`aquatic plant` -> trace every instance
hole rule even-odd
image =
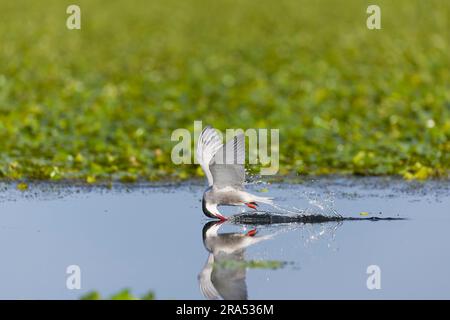
[[[153,292],[151,291],[150,291],[141,297],[137,297],[131,293],[132,292],[128,289],[124,289],[108,297],[107,300],[154,300],[155,296]],[[79,298],[82,300],[102,300],[102,298],[101,294],[97,291],[92,291],[88,293]]]
[[[18,180],[30,179],[43,180],[79,179],[92,184],[106,179],[130,182],[138,180],[185,179],[202,175],[196,166],[174,165],[171,161],[171,132],[178,127],[192,129],[194,119],[219,128],[280,128],[280,174],[313,174],[400,175],[408,179],[426,179],[432,177],[448,177],[450,165],[450,131],[449,2],[436,0],[376,1],[382,10],[382,30],[366,29],[366,3],[358,0],[334,1],[283,0],[279,1],[203,1],[199,0],[135,1],[130,6],[127,2],[77,1],[82,11],[81,30],[67,30],[65,24],[67,3],[54,0],[41,1],[0,1],[2,16],[0,39],[0,155],[0,178]]]

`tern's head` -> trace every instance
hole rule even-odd
[[[204,192],[202,200],[202,209],[204,214],[208,217],[222,220],[223,221],[228,219],[222,215],[218,210],[217,205],[218,205],[215,199],[213,191],[211,187],[210,187]]]

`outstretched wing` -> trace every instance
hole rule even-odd
[[[216,300],[220,298],[220,296],[215,287],[211,281],[211,275],[213,270],[214,258],[213,254],[209,254],[207,262],[204,267],[200,273],[198,277],[200,288],[201,291],[205,298],[212,300]]]
[[[222,141],[215,129],[207,125],[203,130],[198,140],[197,147],[197,159],[203,170],[208,180],[209,187],[213,184],[213,177],[210,170],[210,165],[211,161],[218,150],[223,146]]]
[[[216,256],[214,256],[215,262],[214,268],[212,269],[211,276],[211,282],[219,295],[225,300],[244,300],[248,299],[246,280],[246,268],[236,267],[228,267],[225,262],[235,262],[239,265],[240,262],[245,262],[243,250],[239,250],[230,254],[221,252]]]
[[[220,262],[216,265],[214,255],[210,253],[206,264],[198,276],[200,290],[205,298],[212,300],[216,300],[221,298],[226,299],[239,300],[243,300],[247,299],[247,289],[245,280],[246,278],[246,268],[235,268],[223,267]],[[225,259],[221,262],[228,261],[243,261],[243,252],[242,250],[237,254],[220,254]]]
[[[245,181],[245,137],[242,133],[234,137],[230,140],[217,151],[209,167],[212,175],[213,184],[219,188],[227,187],[229,186],[241,189]]]

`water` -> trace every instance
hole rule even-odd
[[[330,299],[450,298],[450,187],[448,182],[409,183],[397,180],[374,178],[349,179],[329,178],[293,184],[249,185],[253,193],[265,187],[269,191],[260,195],[275,196],[279,212],[305,211],[310,213],[356,217],[367,216],[408,218],[401,221],[354,221],[319,224],[295,224],[257,227],[256,235],[248,238],[257,243],[242,243],[240,236],[235,236],[243,251],[224,251],[222,233],[227,232],[244,234],[254,227],[226,224],[211,226],[219,231],[218,238],[207,236],[209,250],[215,250],[216,266],[213,283],[203,282],[204,289],[210,297],[218,294],[227,297],[246,297],[253,299]],[[202,214],[200,201],[204,186],[201,182],[154,186],[149,185],[115,186],[111,189],[96,187],[31,184],[27,192],[18,191],[13,184],[0,184],[0,249],[2,253],[0,268],[0,299],[77,299],[88,291],[96,290],[106,297],[127,287],[138,297],[152,289],[158,299],[204,299],[199,283],[198,274],[203,281],[212,278],[206,267],[209,254],[203,242],[202,231],[209,220]],[[68,290],[66,286],[68,265],[78,265],[81,269],[81,290]],[[367,268],[372,265],[380,267],[380,289],[368,290],[367,285]],[[236,212],[236,207],[225,211]]]

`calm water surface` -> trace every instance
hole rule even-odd
[[[248,185],[253,192],[264,191],[261,195],[275,197],[278,208],[269,210],[287,214],[300,210],[309,213],[355,217],[405,217],[404,221],[352,221],[337,223],[258,226],[255,237],[244,236],[253,226],[207,224],[209,220],[202,213],[200,200],[205,186],[198,182],[170,185],[151,185],[115,186],[111,189],[96,187],[31,184],[28,191],[19,192],[14,184],[0,184],[0,249],[2,253],[0,268],[0,299],[77,299],[88,291],[97,290],[105,297],[127,287],[138,297],[152,289],[158,299],[204,299],[209,297],[263,299],[284,299],[339,298],[343,299],[440,298],[450,299],[450,182],[409,183],[397,180],[374,178],[349,179],[327,178],[293,184]],[[77,264],[81,270],[81,290],[66,289],[66,267]],[[368,290],[367,285],[367,267],[376,264],[380,269],[381,290]],[[226,213],[237,213],[239,208],[227,208]]]

